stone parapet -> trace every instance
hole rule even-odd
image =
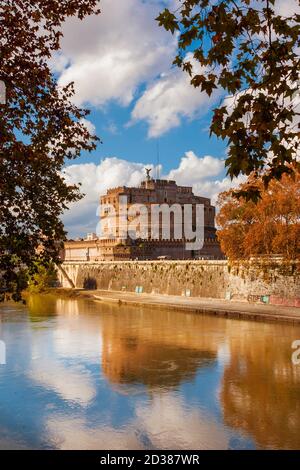
[[[163,260],[161,261],[128,261],[66,262],[62,265],[64,270],[77,288],[108,290],[184,296],[234,300],[257,303],[270,303],[276,305],[300,306],[300,277],[299,270],[294,268],[284,270],[280,262],[271,262],[268,270],[265,263],[263,268],[256,265],[233,267],[225,260]],[[63,273],[59,271],[59,279],[63,287],[69,287],[69,282],[65,281]]]

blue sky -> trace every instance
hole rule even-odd
[[[156,137],[149,138],[147,134],[148,130],[148,125],[143,121],[127,127],[133,107],[134,106],[121,107],[116,104],[110,104],[108,110],[104,111],[93,109],[90,118],[91,122],[95,125],[97,134],[102,139],[102,144],[99,144],[97,150],[91,154],[83,154],[77,163],[84,163],[88,160],[96,163],[100,159],[109,156],[119,156],[129,161],[140,162],[147,164],[152,163],[156,166],[157,160],[157,155],[159,152],[159,160],[165,171],[169,171],[177,165],[187,149],[192,150],[198,155],[215,155],[224,158],[226,154],[226,146],[222,141],[214,137],[210,138],[208,129],[210,120],[211,113],[210,109],[203,117],[195,117],[194,119],[184,118],[179,126],[168,131]]]
[[[88,108],[91,112],[86,125],[104,141],[93,154],[85,154],[66,168],[66,179],[72,183],[81,183],[85,198],[71,207],[63,218],[70,237],[82,236],[89,231],[95,231],[97,222],[96,214],[99,198],[110,187],[121,185],[137,185],[144,178],[144,166],[156,165],[158,148],[161,167],[160,176],[176,179],[177,183],[193,186],[195,193],[212,198],[214,203],[219,192],[228,189],[232,184],[224,169],[224,159],[226,155],[226,143],[209,137],[209,127],[212,109],[225,98],[218,89],[211,98],[190,85],[188,76],[178,68],[172,66],[172,61],[176,55],[177,39],[157,25],[155,18],[164,5],[176,8],[179,0],[125,0],[102,0],[100,4],[102,12],[100,16],[90,17],[82,22],[76,19],[69,20],[64,26],[61,52],[53,58],[52,67],[58,78],[58,85],[64,85],[74,80],[76,93],[74,99],[77,104]]]
[[[89,129],[96,132],[103,142],[93,154],[84,154],[65,168],[65,179],[72,184],[79,183],[85,196],[80,202],[71,205],[69,210],[62,216],[70,237],[84,236],[87,232],[96,231],[99,197],[109,188],[122,185],[137,186],[145,176],[145,166],[155,166],[157,162],[157,148],[159,144],[160,165],[160,177],[175,179],[180,184],[192,186],[195,194],[208,197],[215,203],[219,193],[237,185],[243,178],[232,181],[226,176],[224,161],[226,154],[226,143],[209,137],[209,125],[213,108],[223,102],[225,97],[221,90],[215,90],[210,98],[191,86],[187,74],[172,65],[177,49],[177,38],[159,27],[155,19],[165,5],[174,11],[180,6],[180,0],[100,0],[101,15],[88,17],[83,22],[75,18],[70,19],[64,24],[61,50],[51,61],[52,68],[58,79],[59,87],[74,81],[75,89],[74,103],[90,109],[91,113],[85,123]],[[286,17],[299,9],[297,0],[277,0],[275,6],[276,12]],[[194,72],[199,71],[199,66],[194,63]]]

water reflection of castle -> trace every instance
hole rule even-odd
[[[119,386],[144,384],[150,391],[172,389],[182,383],[193,380],[202,368],[216,365],[221,344],[227,343],[228,349],[228,356],[225,361],[222,381],[220,385],[220,401],[224,423],[255,442],[257,446],[263,448],[300,449],[300,367],[293,366],[291,359],[291,343],[297,334],[292,327],[267,324],[263,326],[259,323],[226,322],[226,320],[172,312],[171,314],[151,312],[144,310],[140,319],[134,324],[135,315],[124,312],[117,322],[115,316],[105,316],[103,334],[102,368],[109,381]],[[278,336],[278,327],[282,335]]]
[[[175,387],[181,383],[193,379],[200,368],[213,364],[217,358],[218,342],[202,336],[193,326],[196,319],[191,316],[189,323],[181,322],[181,314],[172,313],[172,315],[156,315],[152,312],[143,311],[143,322],[147,323],[149,327],[141,328],[132,326],[132,315],[124,312],[120,323],[115,321],[114,317],[105,317],[105,325],[103,332],[102,368],[109,381],[115,384],[127,385],[142,384],[147,386],[150,390]],[[174,331],[174,325],[178,321],[181,327]]]
[[[161,392],[173,392],[182,384],[194,381],[200,373],[204,387],[196,390],[204,405],[211,396],[219,405],[224,425],[252,441],[260,448],[300,449],[300,367],[291,363],[291,345],[295,338],[300,337],[300,328],[296,326],[271,324],[228,320],[170,311],[155,311],[145,308],[111,306],[80,300],[51,300],[51,312],[60,316],[60,321],[66,328],[61,345],[67,358],[69,344],[74,345],[74,332],[78,334],[75,344],[83,348],[83,357],[91,348],[92,357],[101,362],[101,369],[108,382],[116,387],[119,393],[130,394],[136,387],[146,389],[151,397],[160,396]],[[29,302],[31,321],[43,320],[42,303]],[[217,381],[206,383],[207,376],[206,371],[218,370]],[[226,345],[227,354],[222,355],[222,345]],[[65,320],[72,315],[72,324]],[[65,375],[60,379],[65,386]]]
[[[233,323],[229,336],[229,343],[231,358],[224,372],[222,384],[221,399],[225,423],[253,437],[259,447],[275,449],[300,449],[300,367],[292,364],[291,357],[291,344],[294,338],[299,336],[299,329],[290,326],[266,325],[254,324],[251,333],[241,330],[239,323]]]

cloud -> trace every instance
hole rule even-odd
[[[95,135],[96,133],[96,128],[94,124],[90,121],[85,118],[81,118],[81,122],[86,128],[91,135]]]
[[[237,187],[241,182],[245,181],[245,177],[242,176],[231,180],[231,178],[225,176],[225,171],[224,160],[214,157],[208,155],[203,157],[199,157],[192,151],[188,151],[181,159],[178,168],[171,170],[167,176],[168,179],[174,180],[180,185],[185,185],[192,186],[194,194],[201,196],[210,198],[212,203],[216,204],[218,196],[221,192],[229,190],[230,188]]]
[[[95,232],[99,220],[97,213],[100,195],[104,194],[110,188],[121,186],[138,186],[145,177],[145,167],[154,168],[152,164],[145,164],[137,162],[131,162],[115,157],[107,157],[97,165],[93,163],[71,165],[65,168],[64,175],[68,184],[81,184],[81,191],[86,195],[81,201],[71,204],[69,210],[62,216],[70,237],[83,236],[89,232]],[[181,159],[177,168],[172,169],[169,173],[164,175],[161,170],[162,178],[175,179],[178,184],[192,186],[195,194],[210,198],[214,204],[219,193],[239,184],[243,180],[240,178],[231,181],[225,174],[224,162],[216,157],[209,156],[199,157],[192,151],[188,151]]]
[[[104,128],[105,131],[112,135],[117,135],[119,132],[118,127],[115,123],[114,121],[109,121],[109,122]]]
[[[114,0],[101,0],[100,4],[101,12],[100,16],[91,16],[82,21],[75,18],[68,19],[64,25],[61,52],[55,55],[51,62],[52,68],[58,75],[58,83],[62,86],[74,80],[76,93],[74,99],[77,105],[91,105],[102,109],[111,101],[127,107],[137,98],[131,117],[131,125],[144,120],[149,125],[148,137],[155,138],[180,125],[183,119],[194,119],[206,113],[220,95],[218,91],[210,97],[191,86],[188,75],[177,69],[169,70],[177,51],[177,35],[173,36],[157,25],[155,18],[165,5],[175,12],[182,4],[177,0],[128,0],[124,1]],[[278,13],[288,15],[297,11],[297,0],[278,0],[274,7]],[[147,88],[139,97],[142,86]]]
[[[171,64],[176,48],[176,40],[168,33],[159,27],[155,19],[161,7],[160,2],[151,1],[146,3],[141,0],[101,0],[100,5],[102,13],[98,16],[91,16],[83,21],[73,18],[66,22],[63,29],[62,52],[52,60],[52,67],[59,75],[59,85],[63,86],[71,81],[75,81],[75,102],[80,105],[89,104],[100,107],[104,106],[108,101],[113,100],[124,106],[130,104],[140,84],[154,78],[165,68],[165,64]]]
[[[220,91],[214,92],[211,97],[195,88],[190,84],[190,77],[180,69],[176,69],[162,75],[150,85],[136,103],[132,112],[131,119],[131,125],[144,119],[149,125],[148,137],[158,137],[171,129],[179,126],[183,118],[193,119],[205,114],[220,95]],[[198,73],[197,68],[194,63],[194,72]],[[186,58],[193,63],[191,57]]]
[[[199,182],[201,180],[213,177],[219,175],[224,169],[224,162],[221,160],[211,156],[205,156],[201,158],[196,155],[193,151],[188,151],[181,159],[180,163],[177,169],[174,169],[169,172],[168,177],[170,179],[174,179],[178,184],[185,185],[192,185]]]
[[[274,9],[275,13],[276,14],[284,16],[293,16],[291,15],[298,13],[299,15],[299,4],[298,0],[277,0],[274,5]]]
[[[216,204],[218,197],[218,195],[222,192],[229,190],[229,189],[238,187],[242,182],[245,182],[246,178],[245,176],[240,176],[233,179],[232,181],[230,177],[225,177],[221,179],[205,181],[200,182],[193,185],[193,190],[195,194],[200,196],[207,197],[211,199],[212,204]]]
[[[149,126],[148,137],[156,137],[181,124],[182,118],[193,119],[205,113],[219,93],[214,93],[211,98],[191,86],[189,76],[180,69],[170,69],[177,50],[177,38],[157,25],[155,18],[163,6],[161,1],[126,0],[124,3],[116,0],[101,0],[101,15],[88,17],[82,22],[75,18],[70,19],[64,24],[61,51],[51,61],[52,68],[58,75],[59,87],[74,81],[75,92],[74,101],[77,105],[88,105],[103,109],[110,102],[116,102],[120,105],[127,107],[137,98],[131,117],[130,125],[141,121],[146,121]],[[174,6],[174,0],[169,0],[163,4]],[[143,86],[147,87],[139,98],[138,94]]]

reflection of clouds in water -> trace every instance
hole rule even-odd
[[[69,364],[65,367],[57,362],[50,362],[49,359],[44,362],[34,363],[28,374],[29,378],[40,386],[47,390],[53,391],[59,395],[65,400],[73,402],[82,405],[86,405],[95,398],[96,392],[91,375],[83,366],[73,366]]]
[[[55,357],[59,359],[77,359],[87,361],[91,364],[99,365],[101,361],[102,351],[102,333],[100,324],[93,322],[89,323],[88,320],[81,317],[75,319],[70,322],[64,317],[59,317],[53,323],[52,328],[39,329],[39,334],[32,335],[31,340],[31,360],[45,359],[50,356],[50,358]]]
[[[218,358],[218,363],[223,366],[229,365],[231,356],[230,348],[228,343],[224,343],[219,346],[217,354]]]
[[[225,428],[208,416],[201,413],[200,409],[186,409],[183,402],[176,395],[167,394],[153,395],[152,400],[146,404],[137,403],[135,411],[137,418],[128,423],[125,428],[116,429],[105,425],[100,428],[92,427],[87,419],[71,419],[67,416],[66,420],[60,416],[52,416],[47,423],[47,430],[51,437],[51,441],[58,449],[141,449],[145,448],[170,449],[227,449],[229,445],[229,436]]]
[[[96,364],[100,363],[102,352],[102,337],[100,328],[95,328],[94,324],[92,328],[87,328],[85,324],[81,326],[79,321],[78,324],[73,326],[68,323],[59,327],[53,334],[53,346],[56,356],[63,358],[76,358],[92,361]]]
[[[63,299],[56,299],[56,306],[57,311],[59,314],[57,327],[53,334],[53,342],[55,353],[60,357],[87,359],[92,361],[98,364],[100,360],[102,352],[102,339],[101,320],[91,316],[86,316],[80,315],[81,311],[84,307],[83,303],[77,300]],[[60,315],[63,311],[63,316]]]
[[[71,317],[80,315],[79,303],[78,300],[67,299],[57,298],[55,304],[56,302],[56,310],[59,314],[63,313],[65,315],[71,316]]]
[[[104,426],[98,429],[89,427],[88,420],[84,419],[80,419],[62,418],[58,416],[54,416],[47,422],[47,432],[49,433],[52,446],[62,450],[103,450],[107,449],[114,450],[124,449],[133,450],[137,450],[143,448],[139,442],[133,427],[128,427],[119,430]]]
[[[24,439],[21,438],[18,432],[13,432],[8,428],[1,426],[0,429],[0,451],[5,450],[27,450],[28,448]]]
[[[139,424],[148,438],[154,448],[163,449],[217,449],[227,449],[229,437],[224,427],[215,421],[209,416],[204,414],[197,408],[191,408],[187,409],[179,398],[173,394],[157,394],[150,403],[144,406],[138,405],[136,411]]]

